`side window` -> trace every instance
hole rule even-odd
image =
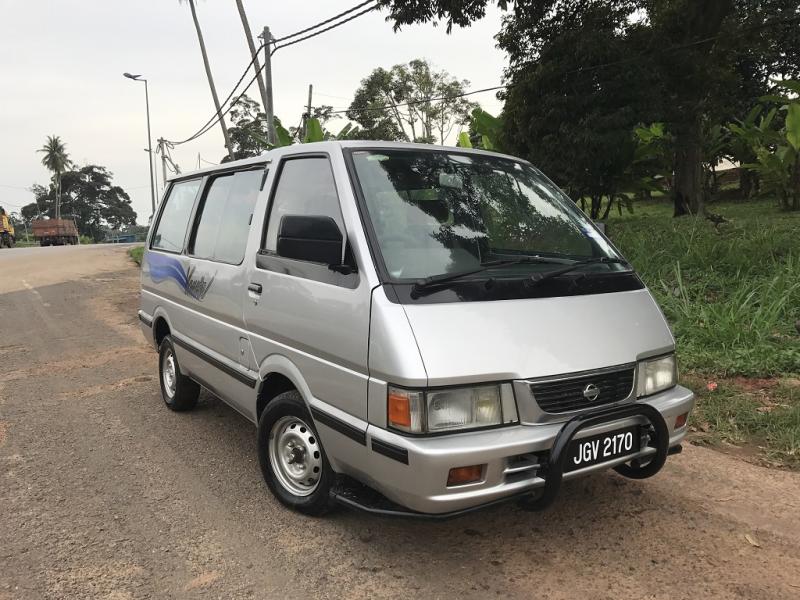
[[[163,250],[170,252],[182,252],[189,220],[196,196],[200,186],[201,180],[197,179],[173,184],[168,197],[163,201],[166,203],[162,211],[152,239],[151,248]]]
[[[259,193],[263,172],[263,168],[216,177],[211,181],[201,207],[190,251],[193,256],[234,264],[240,264],[244,257],[253,209]]]
[[[267,230],[264,247],[268,252],[275,252],[281,219],[285,215],[314,216],[329,216],[335,221],[344,236],[344,230],[338,197],[329,160],[323,157],[288,159],[283,163],[272,201],[271,211],[268,218]]]

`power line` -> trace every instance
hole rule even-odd
[[[306,40],[331,30],[342,25],[378,8],[377,3],[372,6],[332,25],[306,36],[272,48],[271,55],[280,48],[292,45]],[[368,4],[375,2],[375,0],[367,0],[322,22],[289,35],[271,41],[275,44],[281,41],[293,38],[304,33],[317,29],[323,25],[330,23]],[[180,145],[198,138],[214,127],[233,107],[229,106],[225,111],[217,111],[197,132],[182,141],[169,141],[174,145]],[[259,52],[264,48],[266,41],[256,51],[239,79],[221,106],[227,105],[244,79],[257,58]],[[263,65],[253,79],[243,91],[240,96],[247,92],[263,70]]]
[[[179,142],[172,142],[173,145],[179,145],[198,138],[212,129],[219,121],[234,108],[236,102],[232,102],[218,117],[210,122],[196,134],[189,139]],[[260,74],[265,69],[265,65],[260,68],[242,91],[239,98],[247,93],[247,92],[256,81]]]
[[[0,206],[4,207],[8,206],[20,209],[27,205],[20,205],[4,201],[2,201],[1,203],[0,201]],[[35,203],[35,200],[31,202],[31,203]],[[9,186],[2,186],[5,187],[11,187]]]
[[[216,125],[222,116],[230,110],[230,106],[227,110],[221,113],[217,110],[212,116],[195,134],[181,141],[169,141],[173,145],[180,145],[191,141],[204,134],[209,129]],[[264,48],[265,44],[262,43],[253,56],[237,82],[227,97],[220,106],[224,106],[229,102],[244,79],[257,58],[260,51]],[[243,95],[252,84],[252,81],[242,94]],[[256,78],[262,69],[256,74]]]
[[[324,97],[331,98],[346,100],[351,100],[351,98],[333,95],[322,93],[315,90],[314,93],[315,95]]]
[[[378,8],[377,4],[370,7],[332,25],[311,34],[275,47],[270,54],[274,54],[280,48],[296,44],[331,30]],[[233,103],[228,108],[220,112],[216,112],[195,134],[181,141],[169,141],[173,146],[187,143],[196,139],[208,132],[233,108]],[[258,52],[266,45],[262,43],[257,52],[253,57],[237,83],[221,106],[225,106],[233,96],[257,57]],[[365,2],[337,16],[320,23],[303,31],[313,30],[328,22],[353,11],[370,2]],[[241,93],[240,97],[248,91],[265,67],[265,64],[257,72]],[[298,32],[290,36],[286,36],[279,39],[286,39],[298,35],[303,32]]]
[[[278,45],[271,51],[273,55],[278,49],[287,47],[307,40],[345,24],[353,20],[378,8],[377,4],[374,5],[347,18],[337,22],[325,28],[321,29],[303,37]],[[312,27],[310,29],[314,29],[317,27]]]
[[[283,37],[273,40],[273,42],[278,43],[298,36],[318,28],[342,17],[368,4],[375,2],[377,0],[367,0],[359,4],[330,18],[323,21],[312,26]],[[378,7],[376,6],[369,10],[373,10]]]

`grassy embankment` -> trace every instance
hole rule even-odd
[[[692,419],[693,441],[716,445],[751,458],[800,469],[800,331],[800,214],[780,213],[772,203],[716,203],[711,209],[730,221],[717,226],[707,220],[690,218],[672,219],[669,202],[636,203],[634,215],[613,216],[608,223],[609,234],[655,294],[676,335],[682,382],[698,393],[698,405]]]
[[[131,258],[136,264],[141,266],[144,249],[142,245],[128,249],[128,253]]]

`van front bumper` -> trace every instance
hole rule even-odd
[[[547,485],[548,458],[560,433],[569,422],[513,426],[481,431],[430,437],[405,436],[373,426],[367,429],[369,464],[358,470],[358,478],[390,500],[415,512],[440,515],[459,512],[521,495],[530,496],[541,488],[545,496],[556,492]],[[689,389],[676,387],[638,402],[615,407],[610,410],[649,405],[640,413],[654,409],[663,417],[667,441],[662,450],[678,446],[687,433],[686,424],[677,430],[674,426],[677,417],[692,410],[695,396]],[[649,421],[642,413],[638,415],[600,418],[601,423],[573,426],[575,440],[635,425],[645,425]],[[563,474],[564,480],[619,466],[633,459],[656,455],[656,448],[644,446],[638,453]],[[484,465],[482,481],[471,484],[447,487],[449,469],[470,465]]]

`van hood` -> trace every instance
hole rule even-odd
[[[648,291],[643,289],[616,293],[546,298],[476,302],[404,305],[431,386],[497,380],[524,379],[589,370],[633,362],[642,357],[671,351],[674,347],[674,339],[659,308]]]

